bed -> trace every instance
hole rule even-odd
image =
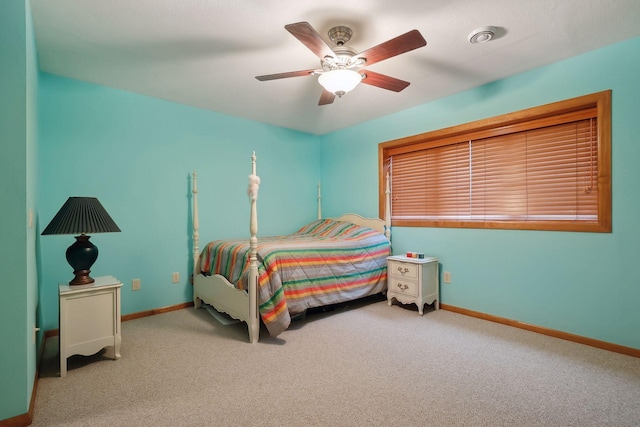
[[[318,218],[287,236],[257,237],[258,223],[256,206],[260,180],[256,173],[256,156],[253,152],[248,192],[250,207],[249,239],[210,241],[200,252],[199,243],[199,228],[197,175],[194,171],[192,184],[193,200],[193,253],[194,261],[193,292],[194,307],[199,308],[204,304],[237,320],[247,322],[250,343],[258,342],[261,320],[273,337],[288,328],[292,317],[308,309],[357,299],[384,292],[386,288],[386,257],[390,255],[389,188],[387,183],[386,221],[376,218],[365,218],[356,214],[346,214],[338,218],[322,218],[320,188],[318,188]]]

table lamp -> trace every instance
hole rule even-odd
[[[41,234],[45,235],[60,234],[76,234],[76,241],[66,250],[66,258],[73,269],[75,277],[68,285],[87,285],[95,282],[90,276],[90,269],[98,257],[98,248],[89,241],[88,233],[120,232],[121,231],[96,197],[70,197],[69,198]]]

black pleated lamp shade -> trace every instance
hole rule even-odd
[[[91,267],[98,257],[98,248],[89,241],[90,234],[121,231],[106,211],[97,198],[89,197],[70,197],[51,221],[41,234],[45,235],[60,234],[76,234],[76,242],[69,247],[66,252],[67,261],[73,268],[75,278],[68,284],[73,285],[86,285],[94,283],[94,279],[89,275]]]
[[[91,197],[70,197],[51,221],[41,234],[43,235],[58,234],[91,234],[109,232],[120,232],[120,229],[106,211],[97,198]]]

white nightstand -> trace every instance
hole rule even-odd
[[[94,284],[73,286],[66,284],[59,284],[59,323],[60,355],[60,376],[65,378],[67,369],[67,357],[78,354],[88,356],[96,353],[106,347],[113,347],[115,360],[120,358],[121,335],[121,303],[120,290],[122,283],[113,276],[96,277]]]
[[[438,259],[430,257],[422,258],[409,258],[405,256],[391,256],[387,258],[388,277],[387,282],[388,283],[387,292],[388,305],[391,306],[393,298],[404,304],[415,303],[418,308],[419,314],[423,315],[423,307],[425,303],[430,304],[434,304],[434,309],[439,309],[439,274]]]

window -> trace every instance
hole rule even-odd
[[[391,219],[394,226],[410,226],[486,228],[611,232],[611,136],[610,114],[611,92],[606,91],[488,119],[379,144],[380,210],[384,211],[384,184],[386,173],[391,176]]]

